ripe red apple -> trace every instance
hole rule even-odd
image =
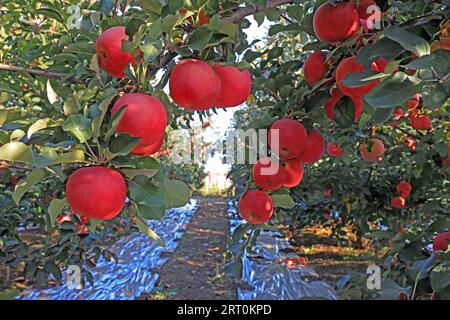
[[[269,132],[268,143],[273,152],[278,153],[278,156],[282,159],[289,159],[296,158],[300,157],[306,146],[307,138],[307,132],[303,125],[298,122],[298,121],[290,119],[281,119],[274,122],[270,127]],[[278,144],[279,150],[274,150],[278,148],[276,148],[276,141],[272,141],[272,136],[276,137],[277,129],[278,131]]]
[[[425,115],[416,115],[410,118],[411,125],[414,129],[418,130],[422,130],[427,131],[431,129],[432,125],[431,119],[427,116]]]
[[[296,159],[289,159],[291,160],[286,160],[283,164],[283,171],[284,175],[283,180],[283,187],[286,187],[291,188],[296,186],[300,184],[303,178],[304,172],[304,170],[303,163]]]
[[[360,19],[362,19],[367,20],[373,13],[371,12],[369,13],[367,8],[373,5],[376,5],[376,2],[373,0],[359,0],[359,4],[357,8],[358,14]]]
[[[124,26],[117,26],[105,30],[98,38],[96,42],[96,50],[100,65],[111,77],[121,78],[125,77],[125,70],[130,63],[135,64],[135,57],[130,53],[122,50],[122,40],[128,41],[129,37],[126,35]]]
[[[361,152],[362,158],[366,161],[370,162],[374,162],[379,161],[380,157],[382,157],[384,153],[385,150],[384,145],[382,141],[376,138],[369,140],[370,145],[372,146],[366,146],[366,144],[361,144]]]
[[[11,175],[10,182],[12,186],[14,186],[18,185],[20,182],[20,178],[14,175],[12,177]]]
[[[306,145],[305,149],[298,159],[299,160],[304,163],[314,163],[318,161],[322,158],[323,154],[325,151],[325,144],[324,139],[320,132],[315,129],[313,129],[308,133]]]
[[[203,61],[194,59],[187,59],[179,62],[172,70],[169,81],[170,94],[174,102],[180,106],[192,110],[205,110],[214,106],[219,98],[221,90],[221,83],[219,75],[215,71],[209,64]]]
[[[66,187],[66,195],[71,211],[76,214],[81,214],[94,219],[107,220],[111,220],[120,213],[124,206],[126,198],[126,186],[125,181],[120,173],[114,170],[104,167],[97,166],[93,167],[85,167],[77,170],[70,175]]]
[[[324,189],[323,192],[324,196],[327,197],[331,197],[332,193],[332,189],[330,188],[326,189]]]
[[[405,207],[406,201],[402,196],[398,196],[392,199],[391,200],[391,206],[394,208],[399,209],[403,209]]]
[[[251,92],[252,81],[250,73],[247,69],[242,71],[238,68],[233,66],[226,66],[216,65],[214,68],[220,78],[221,82],[221,91],[218,99],[215,104],[215,106],[220,107],[234,107],[239,105],[246,101]]]
[[[408,148],[413,151],[416,149],[417,144],[415,139],[411,137],[407,137],[405,143]]]
[[[282,165],[281,162],[277,162],[273,159],[269,157],[265,157],[257,161],[253,167],[253,179],[256,185],[261,188],[270,191],[277,190],[282,187],[284,178]]]
[[[356,62],[356,57],[352,56],[344,59],[340,62],[336,70],[336,82],[339,89],[345,94],[351,96],[363,96],[369,93],[373,88],[379,84],[380,80],[376,80],[372,81],[367,84],[357,87],[348,87],[344,85],[343,81],[349,74],[354,73],[358,73],[366,71],[365,66]],[[378,67],[374,61],[371,67],[373,71],[377,71]]]
[[[198,23],[200,26],[204,25],[209,24],[210,19],[211,19],[210,17],[205,15],[202,9],[200,9],[198,13]]]
[[[410,111],[415,110],[418,106],[419,108],[421,98],[419,94],[416,94],[412,99],[408,100],[407,105],[408,103],[408,110]]]
[[[305,80],[308,84],[313,85],[321,81],[325,76],[328,71],[328,68],[325,63],[326,59],[326,54],[320,51],[316,51],[308,57],[305,61],[303,65],[303,72]]]
[[[336,3],[333,5],[327,2],[319,7],[315,13],[313,19],[313,26],[316,36],[320,41],[332,44],[338,44],[353,36],[357,31],[360,25],[358,13],[353,3]]]
[[[330,156],[337,157],[341,157],[343,153],[343,149],[338,145],[331,143],[330,142],[327,146],[327,152]]]
[[[363,101],[361,97],[357,96],[351,96],[349,97],[342,93],[338,88],[335,88],[331,91],[332,97],[326,102],[325,107],[326,115],[327,115],[329,119],[334,121],[335,117],[335,108],[338,103],[343,99],[347,97],[347,98],[351,99],[354,105],[355,111],[355,123],[360,118],[363,108]]]
[[[396,187],[397,192],[404,198],[408,198],[412,190],[412,187],[410,183],[406,181],[401,181]]]
[[[164,134],[161,138],[152,144],[148,145],[145,145],[139,144],[130,152],[135,155],[145,156],[149,156],[154,154],[158,152],[161,148],[164,142]]]
[[[147,146],[156,142],[164,135],[167,123],[167,116],[165,108],[161,101],[156,98],[146,94],[138,93],[131,93],[123,96],[117,100],[112,109],[112,113],[113,115],[121,109],[122,107],[127,106],[125,111],[116,129],[116,132],[120,133],[122,132],[134,137],[140,137],[142,144]]]
[[[250,190],[246,192],[241,198],[238,205],[238,209],[242,217],[247,221],[252,224],[262,224],[270,220],[273,214],[274,209],[272,200],[270,196],[266,193],[262,191],[256,190]]]
[[[450,232],[442,232],[436,236],[433,242],[433,250],[447,251],[448,247],[448,246],[450,243]]]

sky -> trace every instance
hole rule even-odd
[[[234,108],[227,108],[226,112],[220,108],[217,115],[214,114],[211,119],[212,128],[205,133],[205,139],[206,139],[212,142],[223,137],[229,128],[235,111],[239,109],[239,106]],[[247,34],[249,43],[256,39],[264,39],[268,33],[269,23],[266,19],[260,27],[251,16],[247,18],[251,23],[250,27],[243,30]],[[222,174],[228,172],[230,166],[222,164],[222,161],[219,154],[208,160],[205,168],[206,172],[209,172]]]

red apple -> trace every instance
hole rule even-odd
[[[416,115],[410,118],[411,125],[414,129],[418,130],[422,130],[427,131],[431,129],[432,125],[431,119],[427,116],[425,115]]]
[[[399,196],[392,199],[391,200],[391,206],[394,208],[398,209],[402,209],[404,208],[406,203],[405,199],[401,196]]]
[[[363,96],[369,93],[373,88],[379,84],[380,80],[376,80],[372,81],[367,84],[357,87],[348,87],[344,85],[343,81],[349,74],[354,73],[366,72],[365,66],[356,62],[356,57],[352,56],[344,59],[340,62],[336,70],[336,82],[339,89],[345,94],[351,96]],[[373,71],[377,71],[378,67],[374,61],[371,67]]]
[[[302,180],[304,174],[304,170],[303,163],[296,159],[289,159],[291,160],[286,160],[283,164],[284,177],[283,178],[283,187],[286,187],[291,188],[296,186],[300,184]]]
[[[135,64],[135,57],[130,53],[122,50],[122,40],[128,41],[129,37],[126,35],[124,26],[117,26],[105,30],[98,38],[96,42],[96,48],[100,65],[111,77],[121,78],[125,77],[125,70],[130,63]]]
[[[376,5],[376,2],[373,0],[359,0],[359,4],[357,8],[358,14],[360,19],[368,20],[367,19],[373,14],[372,12],[368,12],[368,8],[373,5]]]
[[[215,106],[220,107],[234,107],[239,105],[246,101],[251,92],[252,81],[250,73],[247,69],[242,71],[238,68],[233,66],[226,66],[216,65],[214,69],[220,77],[221,83],[221,91],[218,100],[216,101]]]
[[[370,162],[374,162],[379,161],[379,160],[383,155],[385,150],[383,142],[380,140],[375,138],[375,139],[368,140],[371,145],[370,147],[366,146],[366,144],[361,144],[361,152],[362,158],[366,161]]]
[[[324,138],[318,130],[314,129],[308,133],[306,145],[305,149],[299,158],[297,159],[304,163],[314,163],[318,161],[322,158],[323,154],[325,151],[325,145]]]
[[[179,62],[172,70],[169,81],[170,94],[174,102],[180,106],[192,110],[205,110],[214,106],[220,97],[221,89],[221,84],[220,77],[210,65],[204,61],[192,59],[187,59]]]
[[[412,187],[410,183],[406,181],[401,181],[396,187],[397,192],[404,198],[408,198],[412,190]]]
[[[164,134],[161,138],[152,144],[148,145],[145,145],[139,144],[130,152],[135,155],[145,156],[149,156],[154,154],[158,152],[161,148],[164,142]]]
[[[329,119],[334,121],[335,117],[335,110],[336,106],[342,99],[347,98],[351,99],[353,103],[355,110],[355,123],[360,118],[363,108],[363,101],[361,97],[357,96],[351,96],[349,97],[343,94],[338,88],[335,88],[331,90],[332,96],[326,103],[325,106],[325,110],[326,114]]]
[[[296,158],[300,157],[306,146],[307,138],[307,132],[303,125],[298,122],[298,121],[290,119],[281,119],[274,122],[271,126],[269,130],[269,135],[268,140],[269,146],[273,152],[277,153],[281,159],[289,159]],[[276,141],[272,141],[272,138],[275,138],[277,135],[278,131],[278,148],[276,148]]]
[[[342,2],[333,4],[327,2],[319,7],[315,13],[313,19],[313,26],[316,36],[320,41],[332,44],[338,44],[353,36],[358,31],[360,23],[359,20],[358,13],[353,3],[350,2],[346,3]]]
[[[308,84],[313,85],[321,81],[325,76],[328,71],[328,68],[325,63],[326,59],[326,54],[320,51],[316,51],[308,57],[305,61],[303,65],[303,72],[305,80]]]
[[[202,9],[200,9],[198,13],[198,22],[200,26],[209,24],[210,19],[211,19],[210,17],[205,15]]]
[[[120,213],[124,206],[126,198],[126,186],[125,181],[120,173],[114,170],[104,167],[97,166],[93,167],[85,167],[77,170],[70,175],[66,187],[66,195],[71,211],[76,214],[81,214],[94,219],[107,220],[111,220]]]
[[[436,236],[433,242],[433,250],[447,251],[448,247],[448,246],[450,243],[450,232],[442,232]]]
[[[261,188],[270,191],[281,189],[284,179],[282,165],[280,162],[272,161],[275,160],[269,157],[265,157],[257,161],[253,167],[253,179],[256,185]]]
[[[270,196],[266,193],[262,191],[256,190],[249,190],[242,196],[239,202],[238,207],[239,212],[244,219],[250,223],[255,225],[262,224],[270,220],[273,214],[274,209],[272,200]]]
[[[327,152],[330,156],[337,157],[341,157],[343,153],[343,149],[338,145],[331,143],[330,142],[327,146]]]
[[[149,145],[158,142],[165,131],[167,123],[167,116],[165,108],[161,101],[156,98],[146,94],[138,93],[131,93],[123,96],[117,100],[112,109],[112,113],[113,115],[121,109],[122,107],[127,106],[125,111],[116,129],[116,132],[120,133],[122,132],[134,137],[140,137],[143,145]]]

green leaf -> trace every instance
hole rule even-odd
[[[35,14],[38,15],[40,14],[55,20],[63,24],[65,23],[64,18],[56,9],[50,8],[40,8],[35,11]]]
[[[343,83],[345,86],[353,88],[362,86],[367,84],[375,80],[376,80],[388,77],[388,75],[381,73],[370,71],[364,71],[366,72],[351,73],[344,79]]]
[[[272,200],[275,207],[279,207],[287,209],[291,209],[295,207],[296,204],[295,203],[291,196],[288,194],[275,194],[271,195]]]
[[[189,38],[189,47],[194,50],[203,50],[208,44],[210,40],[213,33],[213,32],[208,29],[205,27],[201,27],[194,31]]]
[[[160,170],[156,169],[121,169],[120,171],[126,176],[131,179],[132,179],[138,176],[145,176],[149,178],[151,178]]]
[[[137,137],[132,137],[126,134],[125,134],[120,133],[116,138],[112,139],[111,144],[110,142],[109,148],[110,152],[115,156],[118,156],[123,155],[121,156],[129,155],[132,149],[136,147],[140,142],[141,139]]]
[[[165,179],[163,184],[164,194],[164,200],[166,208],[176,208],[181,207],[185,205],[190,201],[191,193],[190,189],[183,181],[177,180],[173,180]]]
[[[53,199],[50,203],[49,207],[48,208],[48,212],[50,219],[51,226],[54,226],[56,222],[57,217],[67,205],[67,199],[65,198],[63,199]]]
[[[166,244],[164,242],[154,231],[149,228],[145,222],[141,217],[137,216],[136,219],[136,223],[139,230],[150,238],[157,242],[158,244],[164,248],[166,248]]]
[[[404,48],[414,53],[419,57],[421,57],[425,55],[429,55],[431,50],[429,43],[424,39],[418,36],[407,31],[399,26],[392,26],[386,29],[384,33],[387,38],[397,42]]]
[[[446,75],[450,72],[450,51],[446,50],[438,50],[430,55],[424,56],[412,61],[404,67],[415,70],[422,69],[433,69],[440,77],[444,77]]]
[[[0,160],[12,161],[22,163],[32,163],[32,152],[31,147],[24,144],[20,142],[12,142],[4,145],[0,147]]]
[[[50,83],[50,80],[47,80],[46,88],[47,90],[47,97],[50,103],[53,104],[58,101],[58,96],[54,90]]]
[[[399,286],[394,280],[388,278],[384,278],[381,282],[381,290],[379,293],[379,299],[384,300],[398,300],[401,293],[406,294],[408,297],[411,293],[411,287],[404,288]]]
[[[75,137],[82,143],[86,142],[88,140],[92,137],[92,128],[90,119],[82,115],[72,115],[67,118],[62,127],[64,131],[71,133]]]
[[[128,182],[130,197],[133,200],[138,204],[143,205],[149,207],[164,207],[164,195],[162,190],[154,185],[147,177],[142,176],[138,176],[132,180]]]
[[[433,253],[430,257],[424,260],[415,261],[409,270],[410,277],[411,277],[413,281],[419,281],[428,277],[428,274],[433,267],[437,264],[437,258],[435,253]]]
[[[430,276],[430,283],[432,287],[434,292],[438,292],[442,291],[450,286],[450,264],[449,262],[446,262],[439,264],[431,271]]]
[[[146,43],[146,44],[140,46],[140,48],[143,53],[144,58],[144,62],[148,64],[149,63],[156,60],[156,58],[158,58],[161,52],[161,50],[157,48],[154,44],[150,43]]]
[[[399,105],[411,99],[415,94],[419,93],[422,86],[420,79],[406,75],[406,73],[398,72],[381,82],[382,83],[377,86],[364,98],[367,103],[374,108],[391,108]]]
[[[110,88],[105,91],[102,101],[99,104],[99,109],[101,112],[100,116],[92,120],[92,124],[93,138],[94,142],[97,142],[100,135],[100,130],[106,114],[112,101],[115,97],[117,93],[116,89]]]
[[[30,138],[36,132],[43,129],[54,126],[58,125],[59,123],[49,118],[45,118],[47,119],[41,119],[32,124],[29,128],[27,132],[27,137]]]
[[[162,2],[159,0],[138,0],[137,3],[140,6],[146,10],[152,12],[159,14],[161,14],[163,6]]]
[[[44,180],[49,174],[49,172],[45,169],[36,169],[26,176],[25,180],[22,180],[15,188],[15,190],[12,198],[17,205],[19,205],[19,203],[24,194],[28,191],[35,185]]]

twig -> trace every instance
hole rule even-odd
[[[25,72],[34,75],[49,78],[65,79],[69,81],[69,82],[76,83],[80,82],[80,81],[76,79],[71,75],[66,73],[54,72],[44,70],[32,69],[16,66],[4,64],[0,63],[0,71],[17,72]]]

